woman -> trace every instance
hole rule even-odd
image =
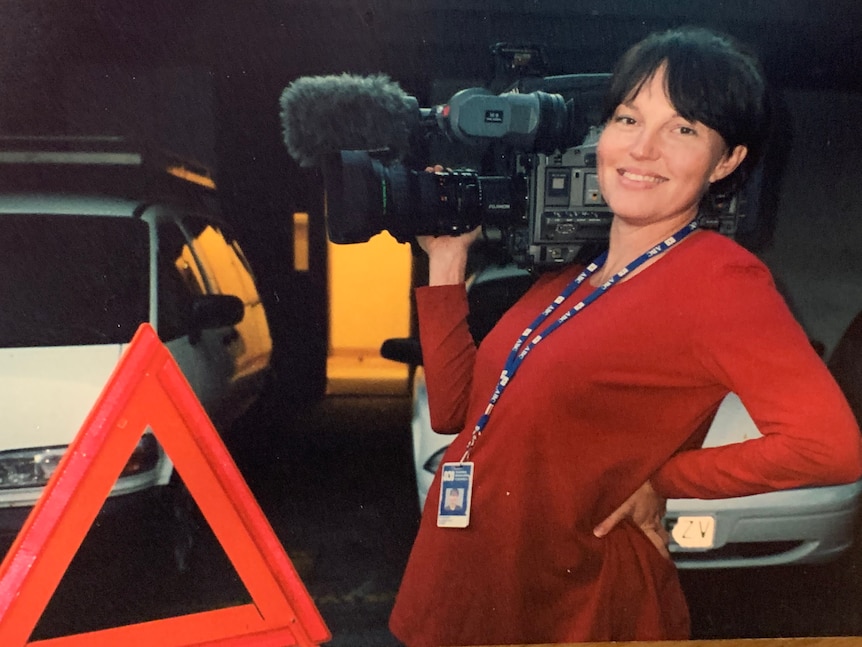
[[[721,498],[795,487],[851,482],[862,474],[859,430],[843,396],[777,292],[767,269],[752,255],[718,233],[698,230],[693,224],[706,193],[736,181],[755,160],[763,141],[766,107],[764,84],[755,61],[727,38],[704,30],[684,29],[651,36],[624,55],[612,80],[604,129],[597,146],[597,167],[602,193],[614,214],[607,256],[587,268],[571,267],[544,276],[502,319],[477,350],[469,336],[464,278],[467,250],[475,235],[420,239],[429,257],[429,286],[416,291],[433,428],[443,433],[461,433],[449,448],[431,491],[391,619],[391,631],[408,646],[681,639],[689,637],[688,611],[660,522],[665,497]],[[731,446],[698,448],[721,400],[731,390],[739,395],[764,437]],[[468,513],[454,520],[438,507],[441,480],[466,487]]]

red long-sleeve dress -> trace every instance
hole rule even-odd
[[[688,612],[674,565],[662,557],[638,527],[625,521],[600,540],[591,530],[649,478],[664,497],[715,498],[750,494],[782,488],[854,481],[862,471],[859,428],[843,396],[775,288],[768,270],[752,255],[720,235],[703,231],[671,250],[650,267],[616,286],[535,347],[505,390],[474,450],[475,475],[470,526],[464,530],[435,526],[440,474],[433,484],[390,621],[391,631],[409,647],[488,644],[680,639],[688,637]],[[459,433],[443,461],[459,461],[473,428],[495,386],[506,357],[518,336],[576,274],[576,267],[544,276],[502,319],[476,350],[466,325],[467,303],[464,286],[423,287],[416,292],[432,426],[440,432]],[[696,449],[719,403],[730,390],[739,395],[764,437],[725,447]],[[567,303],[575,303],[594,288],[584,283]]]

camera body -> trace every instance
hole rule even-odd
[[[529,190],[523,231],[510,230],[504,234],[507,250],[512,260],[524,267],[541,268],[574,262],[587,249],[592,253],[606,242],[613,214],[602,197],[597,178],[595,144],[586,144],[549,154],[541,153],[530,154],[528,160],[529,173],[528,186]]]
[[[596,168],[596,143],[599,137],[601,104],[610,75],[602,74],[523,78],[515,89],[496,95],[483,88],[471,88],[455,93],[446,105],[421,110],[413,140],[429,150],[429,140],[444,139],[448,146],[463,147],[477,163],[472,168],[432,172],[407,166],[388,151],[341,151],[324,166],[327,201],[327,227],[331,241],[344,244],[363,242],[385,229],[401,242],[412,242],[417,235],[460,235],[482,226],[485,243],[504,253],[502,259],[530,269],[540,270],[587,259],[599,253],[606,245],[613,215],[601,195]],[[721,196],[703,208],[699,224],[733,236],[740,216],[736,197]]]

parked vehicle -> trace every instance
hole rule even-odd
[[[675,499],[668,501],[665,522],[672,535],[670,549],[673,559],[681,569],[730,568],[828,562],[844,554],[852,544],[862,493],[862,481],[841,486],[806,488],[717,500]],[[421,510],[442,457],[453,436],[436,433],[431,429],[426,390],[418,340],[389,340],[381,350],[385,357],[414,364],[412,432],[418,497]],[[529,274],[513,265],[482,270],[469,282],[470,329],[478,343],[499,317],[530,285]],[[731,393],[722,402],[705,439],[704,446],[718,446],[746,440],[760,434],[738,397]],[[853,375],[851,367],[862,365],[862,328],[857,321],[848,331],[831,358],[830,368],[841,366],[842,375]],[[862,385],[859,381],[839,378],[840,385]],[[847,394],[850,402],[858,402],[862,393]]]
[[[224,430],[254,402],[268,377],[272,345],[266,315],[251,271],[237,240],[218,215],[213,182],[207,174],[176,159],[146,151],[118,138],[0,138],[0,409],[4,423],[0,432],[0,534],[15,534],[86,417],[129,341],[142,322],[150,322],[170,351],[217,428]],[[145,433],[112,491],[104,510],[112,510],[170,482],[173,466],[151,434]]]

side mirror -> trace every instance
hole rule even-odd
[[[239,297],[232,295],[204,295],[196,298],[192,305],[190,341],[193,345],[200,340],[201,331],[208,329],[233,326],[242,321],[244,314],[244,304]]]
[[[380,349],[381,356],[387,359],[415,366],[422,365],[423,361],[421,347],[419,340],[415,338],[391,338],[384,341]]]

